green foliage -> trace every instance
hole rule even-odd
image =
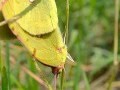
[[[8,87],[9,89],[8,85],[8,81],[6,68],[4,66],[2,69],[2,90],[9,90]]]
[[[66,79],[62,81],[58,81],[58,87],[60,87],[61,82],[65,85],[63,90],[96,90],[106,85],[107,81],[108,80],[104,80],[104,82],[98,84],[98,86],[93,89],[92,88],[95,81],[99,80],[100,77],[103,77],[106,72],[109,71],[111,65],[112,67],[113,57],[113,43],[114,23],[114,0],[70,0],[70,9],[69,30],[69,37],[68,50],[73,58],[77,64],[75,66],[67,65],[66,64],[65,70],[65,74],[64,79]],[[18,41],[15,41],[10,43],[10,57],[14,59],[16,62],[15,64],[11,63],[12,64],[10,72],[11,89],[22,90],[43,90],[45,87],[40,84],[32,77],[28,74],[22,70],[21,66],[25,66],[36,75],[39,77],[40,76],[38,71],[37,71],[31,56],[30,56],[25,48],[20,45]],[[56,0],[57,5],[58,9],[59,21],[59,25],[64,34],[65,31],[66,19],[66,5],[65,0]],[[53,77],[50,68],[40,65],[40,68],[44,71],[45,75],[47,78],[48,82],[52,83]],[[5,53],[0,56],[2,58],[0,61],[0,68],[3,68],[2,71],[2,78],[5,78],[8,70],[5,70],[5,68],[1,67],[1,61],[2,59],[3,62],[5,55],[3,55],[8,52],[6,50],[6,53],[3,49],[1,50]],[[1,42],[2,44],[2,48],[4,48],[4,46],[5,42]],[[120,47],[119,49],[119,58],[120,56]],[[99,89],[102,90],[107,90],[105,89]],[[120,42],[119,40],[119,44],[120,46]],[[4,79],[5,80],[9,78]],[[6,85],[8,84],[3,84]]]

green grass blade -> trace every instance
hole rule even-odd
[[[84,70],[83,72],[83,78],[85,82],[86,88],[86,90],[91,90],[90,87],[89,81],[85,72]]]
[[[6,68],[4,66],[2,69],[2,90],[9,90],[8,85],[8,81]]]
[[[78,83],[80,82],[82,72],[79,66],[80,65],[77,65],[74,70],[74,74],[75,72],[74,76],[75,74],[74,81],[73,90],[80,90],[79,87]]]
[[[10,77],[11,77],[11,81],[15,83],[15,84],[18,88],[18,90],[24,90],[21,84],[13,74],[11,74]]]
[[[39,86],[37,82],[36,83],[36,79],[35,81],[32,77],[27,76],[29,77],[28,80],[29,81],[28,84],[28,88],[32,90],[38,90],[38,86]],[[37,71],[35,66],[34,62],[31,57],[28,56],[28,60],[29,58],[28,63],[29,66],[28,66],[32,72],[36,74]]]
[[[2,70],[2,56],[1,53],[2,55],[1,50],[1,43],[0,46],[0,74]]]
[[[65,44],[68,45],[68,36],[69,24],[69,0],[66,0],[66,25],[65,30],[66,28],[65,37]]]
[[[8,86],[10,90],[10,57],[9,46],[9,42],[6,42],[6,61],[7,65],[6,66],[7,70],[8,82]]]
[[[64,83],[65,79],[64,81],[65,77],[64,79],[65,75],[65,71],[63,69],[61,75],[61,80],[60,89],[63,90],[64,90]]]

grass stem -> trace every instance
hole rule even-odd
[[[8,82],[8,86],[9,90],[10,90],[10,55],[9,42],[7,40],[6,45],[6,61],[7,67],[6,65],[7,71]]]
[[[118,63],[118,29],[119,15],[119,0],[115,0],[115,23],[114,27],[115,25],[114,34],[114,64],[115,66],[118,65],[119,61]]]

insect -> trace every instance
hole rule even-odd
[[[3,25],[5,26],[1,26],[0,29],[0,40],[10,40],[15,39],[15,35],[13,35],[13,34],[9,28],[8,25]],[[0,21],[3,21],[4,19],[2,13],[0,11]]]
[[[57,8],[56,7],[55,0],[29,0],[8,0],[4,5],[2,8],[2,12],[6,20],[8,20],[16,16],[20,16],[18,17],[20,18],[15,21],[9,23],[9,26],[11,30],[22,43],[29,51],[32,55],[35,58],[42,63],[53,68],[53,73],[58,73],[60,69],[63,69],[67,55],[67,48],[63,41],[62,37],[58,24]]]

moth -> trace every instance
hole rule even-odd
[[[28,50],[32,55],[37,60],[46,65],[52,67],[53,71],[53,73],[59,72],[59,70],[64,68],[65,61],[67,56],[67,48],[64,42],[59,28],[58,21],[57,9],[56,5],[55,0],[15,0],[9,0],[3,5],[2,10],[2,12],[5,19],[8,20],[14,17],[19,16],[19,18],[13,21],[8,23],[9,25],[9,27],[14,34],[22,43]]]

